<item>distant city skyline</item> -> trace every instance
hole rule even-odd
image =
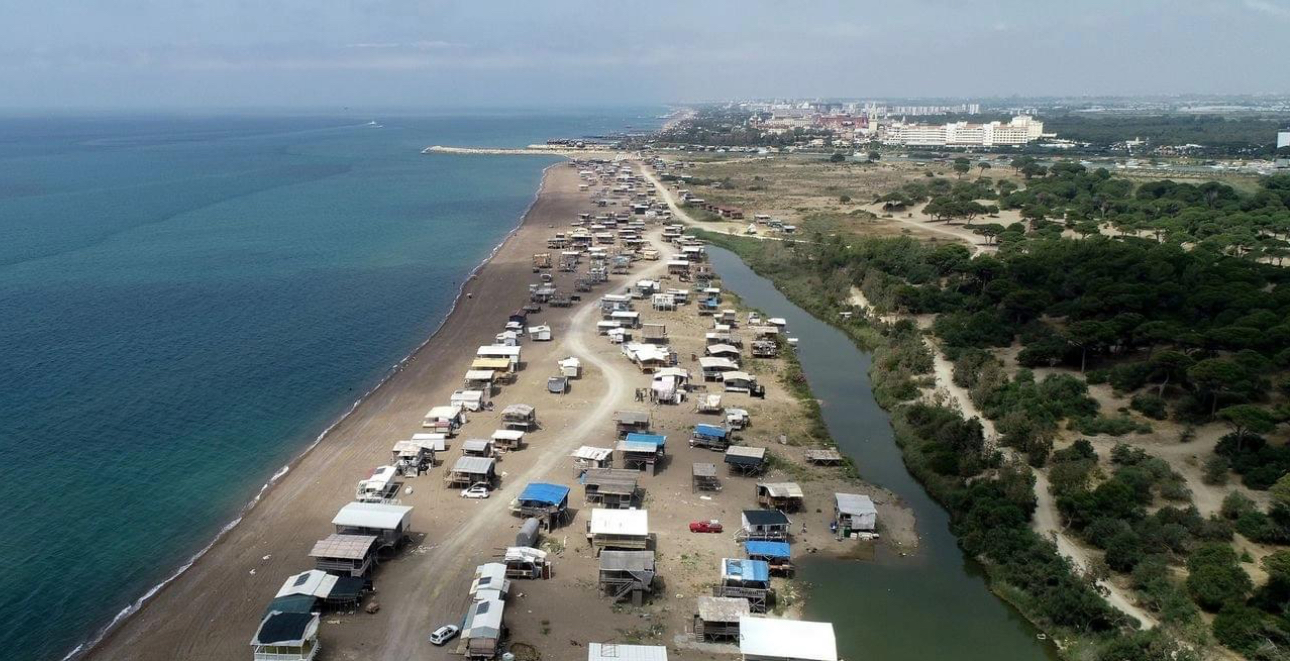
[[[1144,0],[1137,2],[1036,3],[1007,0],[979,3],[920,0],[889,6],[830,1],[795,9],[771,2],[609,4],[366,0],[334,5],[285,0],[275,3],[141,0],[93,5],[65,0],[32,3],[0,0],[6,20],[0,28],[0,108],[421,107],[688,102],[737,98],[982,98],[1016,96],[1114,96],[1184,94],[1290,94],[1290,71],[1283,66],[1283,36],[1290,27],[1290,0]]]

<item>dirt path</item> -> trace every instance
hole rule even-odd
[[[892,221],[904,225],[926,232],[948,236],[965,243],[971,247],[974,256],[986,253],[991,253],[997,251],[997,246],[980,242],[983,238],[966,227],[933,220],[922,212],[923,205],[906,213],[913,214],[912,218],[900,216],[883,210],[881,205],[868,205],[863,208],[872,213],[880,220]],[[1000,218],[999,222],[1005,225],[1020,219]]]

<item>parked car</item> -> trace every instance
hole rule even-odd
[[[709,521],[697,521],[689,523],[689,528],[692,533],[719,533],[723,532],[723,526],[718,520],[711,520]]]
[[[484,499],[490,497],[490,490],[487,484],[477,483],[465,489],[461,493],[461,497],[473,499]]]
[[[429,639],[431,643],[437,646],[442,646],[457,635],[460,630],[458,626],[454,625],[445,625],[435,630],[430,636]]]

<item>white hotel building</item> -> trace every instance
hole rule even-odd
[[[1042,138],[1043,123],[1027,115],[1013,117],[1007,124],[998,121],[982,124],[959,122],[938,125],[898,122],[886,126],[882,140],[884,144],[914,146],[986,147],[1020,145]]]

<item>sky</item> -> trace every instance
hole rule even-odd
[[[903,0],[899,2],[684,1],[610,2],[548,0],[508,1],[285,0],[0,0],[0,108],[437,107],[663,103],[771,97],[875,98],[1290,93],[1284,35],[1290,30],[1290,0]]]

